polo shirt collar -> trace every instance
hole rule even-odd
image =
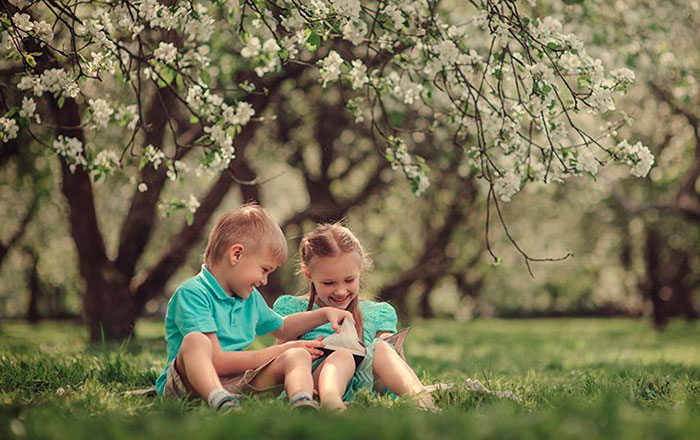
[[[203,264],[199,275],[207,286],[214,294],[217,299],[224,301],[228,301],[233,302],[240,301],[240,298],[231,296],[226,293],[216,279],[206,267],[207,266]]]

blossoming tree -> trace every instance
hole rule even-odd
[[[642,143],[606,143],[604,133],[592,128],[591,116],[614,109],[614,95],[624,93],[635,77],[628,68],[606,70],[601,61],[589,55],[579,37],[564,32],[559,20],[529,15],[529,6],[510,0],[472,1],[466,4],[433,0],[397,1],[322,0],[112,1],[100,2],[3,0],[0,12],[4,114],[0,119],[0,137],[4,143],[20,137],[43,145],[47,154],[57,156],[62,168],[62,190],[70,208],[70,223],[86,285],[84,309],[91,337],[121,338],[129,334],[145,303],[157,294],[184,259],[188,249],[201,238],[205,224],[230,187],[241,183],[245,198],[256,198],[255,178],[244,156],[245,148],[266,118],[285,116],[263,113],[282,83],[304,76],[315,75],[324,88],[344,87],[355,91],[345,106],[356,122],[363,122],[372,135],[377,153],[407,178],[415,195],[428,190],[430,163],[415,152],[427,134],[454,148],[488,185],[487,202],[497,208],[529,182],[563,181],[570,175],[595,174],[601,165],[613,161],[629,164],[633,175],[645,176],[654,159]],[[109,256],[98,226],[93,186],[116,172],[132,176],[133,190],[114,258]],[[158,206],[165,212],[185,211],[187,222],[154,266],[136,275],[136,265],[154,230]],[[161,197],[168,182],[188,183],[204,175],[214,181],[206,193],[169,199]],[[415,121],[403,117],[407,114],[420,114]]]

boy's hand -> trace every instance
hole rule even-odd
[[[355,322],[352,313],[346,310],[343,310],[331,307],[323,307],[324,315],[334,331],[338,332],[340,329],[340,325],[345,319],[349,319],[354,325]]]
[[[322,342],[323,336],[320,336],[313,340],[296,340],[287,342],[283,344],[286,349],[293,348],[302,348],[307,350],[311,355],[312,359],[316,359],[324,354],[319,348],[323,347],[324,343]]]

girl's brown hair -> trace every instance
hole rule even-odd
[[[309,268],[315,258],[334,257],[347,253],[357,252],[361,259],[361,270],[371,268],[371,261],[358,239],[348,228],[338,223],[319,225],[312,231],[304,235],[300,244],[300,257],[302,266]],[[347,310],[351,312],[355,321],[356,329],[361,341],[364,341],[362,318],[358,296],[348,305]],[[307,310],[311,310],[317,298],[317,293],[314,285],[310,280],[310,296]]]

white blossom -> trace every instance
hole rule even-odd
[[[163,151],[157,149],[152,145],[147,145],[144,150],[144,154],[148,162],[150,162],[153,168],[157,170],[162,161],[165,159],[165,155]]]
[[[341,15],[347,18],[355,20],[359,18],[361,10],[361,5],[359,0],[330,0],[330,2],[336,11]]]
[[[236,125],[241,126],[246,125],[255,113],[254,109],[250,103],[244,101],[239,101],[234,112],[234,108],[224,104],[224,108],[222,116],[226,122],[232,125]]]
[[[17,137],[19,129],[15,120],[10,118],[0,117],[0,138],[3,142],[7,142]]]
[[[93,112],[93,121],[96,127],[106,127],[114,111],[104,99],[89,99],[89,104]]]
[[[654,162],[654,157],[648,147],[644,146],[640,141],[633,145],[629,145],[628,140],[623,140],[616,145],[616,148],[625,159],[627,163],[631,166],[631,174],[637,177],[645,177],[649,171]]]
[[[115,115],[115,119],[122,123],[126,123],[127,128],[130,130],[134,130],[139,122],[138,107],[135,105],[126,105],[124,106],[120,106]]]
[[[31,119],[34,115],[36,110],[36,104],[33,98],[25,96],[22,100],[22,104],[21,109],[19,113],[20,117],[27,118]]]
[[[48,23],[44,21],[39,22],[34,24],[34,30],[36,34],[39,39],[46,42],[50,42],[54,37],[52,26]]]
[[[31,89],[34,95],[40,97],[44,91],[42,86],[40,77],[35,76],[31,75],[24,75],[20,80],[17,87],[21,90],[29,90]]]
[[[578,155],[576,165],[576,169],[581,172],[588,172],[592,174],[597,174],[599,166],[598,162],[592,152],[587,147],[583,146],[578,151]]]
[[[511,201],[511,197],[520,190],[520,186],[521,182],[519,177],[511,170],[506,171],[504,176],[496,178],[493,184],[495,193],[499,195],[502,201],[507,202]]]
[[[95,158],[92,165],[95,172],[111,174],[115,168],[119,166],[119,158],[118,154],[114,151],[110,150],[103,150],[98,153]]]
[[[169,166],[166,172],[166,175],[169,180],[174,181],[178,178],[179,175],[188,171],[189,171],[189,167],[186,163],[182,161],[177,160],[167,165]]]
[[[352,84],[352,88],[355,90],[360,88],[367,84],[369,80],[367,73],[367,68],[360,59],[358,59],[351,62],[352,67],[348,74]]]
[[[24,13],[15,13],[12,17],[12,21],[16,27],[23,31],[28,32],[32,31],[34,28],[34,24],[31,20],[31,18],[28,14]]]
[[[186,203],[186,209],[191,213],[195,213],[198,208],[200,207],[200,203],[196,197],[192,194],[191,193],[188,200]]]
[[[140,184],[139,182],[138,188],[137,186],[138,191],[142,193],[148,191],[148,186],[146,183],[142,182]]]
[[[322,60],[318,62],[322,67],[320,71],[321,80],[323,81],[323,88],[330,82],[337,80],[339,77],[341,72],[341,68],[343,64],[343,60],[341,56],[335,51],[331,50],[327,56]]]
[[[219,147],[224,148],[229,148],[233,145],[233,140],[229,134],[219,125],[211,127],[204,127],[204,132],[209,135],[212,142]]]
[[[275,55],[280,51],[280,48],[277,42],[274,38],[269,38],[271,39],[266,40],[262,47],[262,51],[265,53]]]
[[[392,22],[394,29],[398,31],[402,29],[404,25],[404,17],[400,9],[396,5],[392,4],[388,4],[382,11],[382,13],[386,14]]]
[[[70,172],[73,173],[78,166],[85,167],[88,165],[83,153],[83,144],[79,139],[71,137],[66,137],[60,134],[55,141],[54,139],[53,146],[54,150],[65,160],[69,167]]]
[[[167,64],[171,64],[174,62],[177,55],[177,49],[172,43],[160,42],[158,48],[154,50],[153,54],[155,58]]]
[[[259,53],[261,49],[261,45],[260,41],[257,37],[253,37],[248,40],[245,47],[241,51],[241,55],[245,58],[250,58],[255,56]]]
[[[348,21],[343,28],[343,39],[350,41],[354,45],[359,45],[363,42],[368,30],[367,24],[363,21]]]
[[[61,95],[68,98],[75,98],[78,94],[80,89],[73,79],[70,78],[68,73],[64,69],[55,68],[51,69],[48,69],[41,74],[40,81],[41,90],[53,93],[56,96]],[[35,93],[38,97],[42,95],[37,94],[35,88]]]
[[[626,89],[629,85],[633,83],[635,79],[635,75],[633,71],[627,68],[622,68],[614,70],[609,73],[616,82],[616,89],[621,91]]]

